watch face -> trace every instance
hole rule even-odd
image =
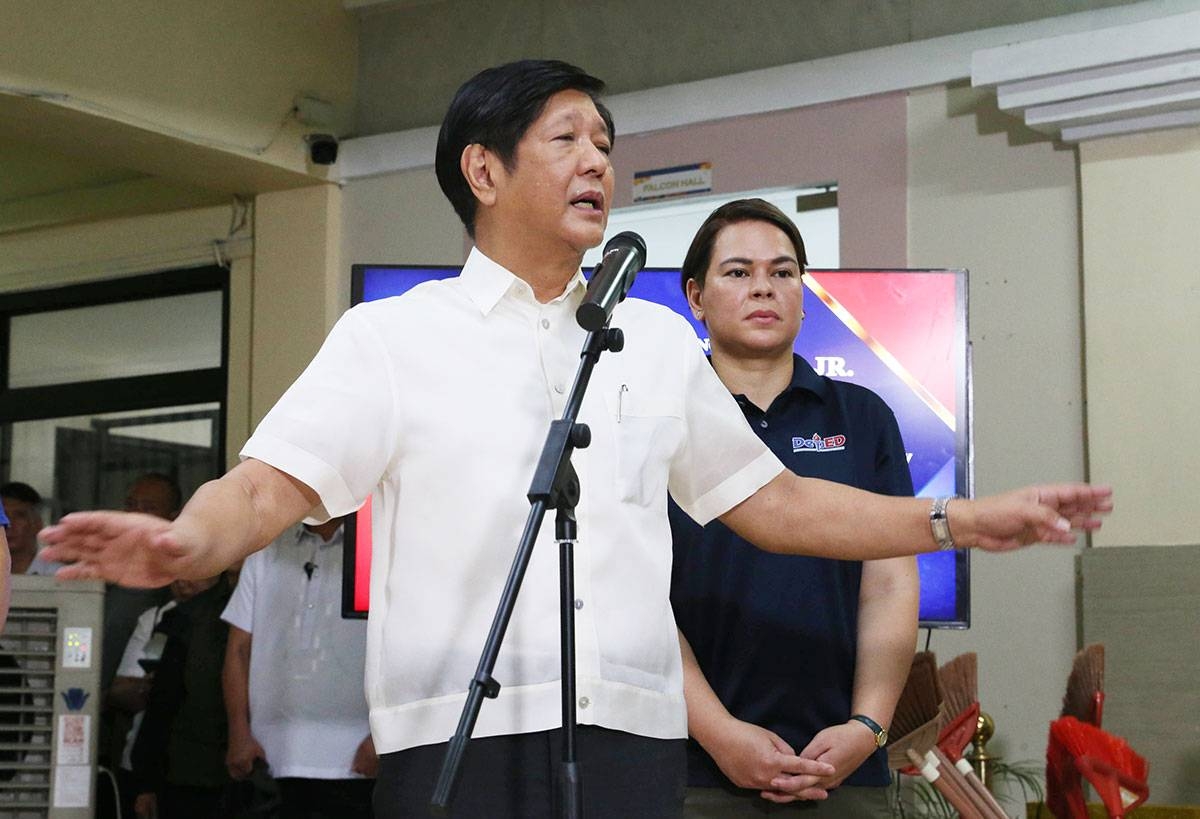
[[[884,747],[888,740],[888,733],[887,729],[882,729],[879,733],[876,738],[877,743],[877,747]]]

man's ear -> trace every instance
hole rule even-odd
[[[687,279],[686,286],[686,295],[689,306],[696,320],[703,322],[704,320],[702,304],[702,290],[695,278]]]
[[[499,158],[480,143],[472,143],[465,147],[460,160],[460,170],[479,203],[489,207],[495,203],[496,195],[494,172],[499,162]]]

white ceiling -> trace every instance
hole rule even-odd
[[[1027,126],[1070,142],[1106,136],[1200,124],[1200,10],[1091,31],[1014,43],[975,52],[972,63],[972,83],[976,86],[995,87],[1000,108],[1023,118]]]

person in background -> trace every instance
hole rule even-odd
[[[136,710],[123,707],[131,704],[124,695],[136,686],[126,684],[124,692],[118,691],[116,700],[110,698],[109,689],[114,683],[123,654],[143,613],[164,605],[171,600],[169,584],[153,588],[132,588],[109,582],[105,584],[104,611],[100,660],[104,708],[101,713],[99,755],[100,764],[116,773],[128,785],[128,777],[121,773],[126,755],[126,744],[133,727],[133,715],[145,706],[140,701]],[[176,481],[164,473],[147,471],[128,484],[123,502],[123,510],[151,515],[159,520],[174,520],[182,504],[182,492]],[[100,791],[97,802],[100,819],[109,819],[116,815],[112,810],[116,795],[110,795],[111,785],[107,777],[101,777],[97,786]],[[127,790],[119,785],[121,800],[128,806]]]
[[[133,779],[132,753],[154,679],[153,669],[161,657],[163,645],[152,648],[152,639],[163,616],[180,604],[207,590],[221,580],[220,575],[196,581],[178,580],[170,583],[171,599],[164,604],[147,609],[139,618],[123,654],[112,685],[108,690],[106,706],[124,714],[131,720],[131,726],[125,737],[124,747],[116,771],[123,816],[135,816],[135,785]]]
[[[104,608],[104,624],[101,648],[101,686],[106,689],[112,682],[125,648],[140,616],[148,609],[164,604],[170,599],[169,584],[150,589],[128,587],[108,582],[106,589]],[[135,479],[128,487],[123,503],[124,511],[146,514],[165,521],[173,521],[181,509],[183,498],[181,489],[175,479],[163,473],[148,472]]]
[[[366,687],[380,767],[372,803],[379,817],[426,816],[448,737],[452,735],[508,568],[529,511],[524,491],[550,425],[564,407],[585,335],[574,318],[587,290],[579,265],[586,250],[601,243],[613,196],[612,119],[598,98],[604,83],[565,62],[529,59],[482,71],[461,87],[443,121],[435,162],[437,177],[476,244],[459,277],[418,287],[401,297],[357,305],[340,319],[309,366],[258,426],[232,471],[200,488],[176,521],[109,512],[71,514],[42,534],[54,559],[74,562],[58,575],[152,585],[178,577],[205,577],[262,548],[295,522],[348,514],[373,496],[372,609],[368,623]],[[625,332],[625,350],[600,361],[581,418],[592,425],[591,446],[575,460],[584,491],[577,560],[580,737],[584,811],[595,816],[675,817],[683,807],[686,713],[678,638],[669,604],[670,548],[666,491],[701,522],[718,517],[753,543],[770,550],[863,559],[933,551],[947,544],[1007,551],[1037,541],[1074,543],[1073,529],[1094,529],[1111,505],[1111,489],[1077,484],[1039,486],[948,504],[949,534],[939,540],[929,501],[886,497],[790,474],[746,425],[735,403],[705,362],[688,322],[655,305],[627,298],[611,317]],[[450,816],[526,819],[555,815],[560,734],[557,561],[548,549],[534,553],[496,672],[506,687],[482,711]],[[834,766],[804,759],[809,776],[828,776]]]
[[[8,482],[0,486],[0,497],[9,518],[9,547],[12,559],[12,574],[41,575],[53,575],[62,564],[46,561],[40,558],[37,537],[43,526],[42,510],[43,500],[39,493],[29,484],[21,482]]]
[[[681,634],[689,706],[689,790],[684,814],[690,819],[753,817],[767,813],[771,803],[829,797],[825,802],[773,806],[772,813],[852,819],[889,815],[886,785],[891,781],[881,740],[889,724],[913,655],[917,631],[918,579],[914,557],[900,557],[862,562],[777,554],[760,551],[717,520],[701,528],[672,503],[669,513],[674,547],[671,600]],[[782,211],[761,199],[737,200],[718,207],[699,228],[682,265],[681,282],[695,317],[704,323],[710,338],[712,366],[733,395],[751,427],[791,471],[889,495],[913,495],[906,453],[893,412],[877,395],[859,385],[820,376],[792,349],[803,322],[803,273],[807,262],[802,235]],[[812,786],[798,787],[787,769],[799,758],[823,760],[835,770]],[[844,444],[819,450],[796,445],[815,437],[836,437]]]
[[[165,644],[146,699],[145,713],[131,751],[135,797],[133,814],[141,819],[226,819],[222,803],[229,780],[224,763],[227,747],[227,719],[222,695],[221,672],[229,628],[220,618],[232,591],[219,574],[198,582],[201,590],[185,598],[163,615],[154,631],[165,636]]]
[[[277,782],[282,800],[279,819],[369,819],[372,815],[370,802],[377,761],[368,726],[368,708],[363,688],[367,623],[341,617],[341,593],[343,557],[342,518],[335,518],[322,524],[296,526],[286,531],[267,548],[248,557],[238,585],[222,617],[231,626],[222,677],[229,724],[228,774],[237,781],[249,776],[256,762],[266,765]]]

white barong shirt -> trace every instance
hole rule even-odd
[[[373,494],[373,546],[365,685],[372,731],[379,754],[446,741],[453,734],[529,510],[526,494],[550,423],[564,408],[586,336],[573,317],[586,289],[581,273],[551,303],[539,304],[528,284],[474,249],[459,277],[420,285],[400,297],[360,304],[342,316],[313,361],[262,422],[241,453],[269,464],[315,489],[328,516],[351,513]],[[668,593],[673,552],[666,512],[668,488],[679,505],[702,524],[730,510],[781,472],[783,467],[747,426],[730,393],[713,374],[687,321],[657,305],[629,298],[615,309],[611,325],[625,331],[625,349],[600,357],[578,419],[591,427],[592,443],[572,456],[581,483],[575,563],[578,721],[650,737],[681,738],[687,736],[680,650]],[[494,672],[501,694],[484,702],[474,736],[530,733],[560,727],[558,561],[552,511],[546,517]]]
[[[342,618],[343,528],[327,541],[298,525],[286,530],[268,547],[248,557],[240,573],[238,584],[221,617],[224,621],[252,635],[248,687],[251,732],[263,748],[272,776],[330,780],[362,778],[352,768],[356,751],[368,733],[368,709],[363,690],[366,632],[363,621]]]

